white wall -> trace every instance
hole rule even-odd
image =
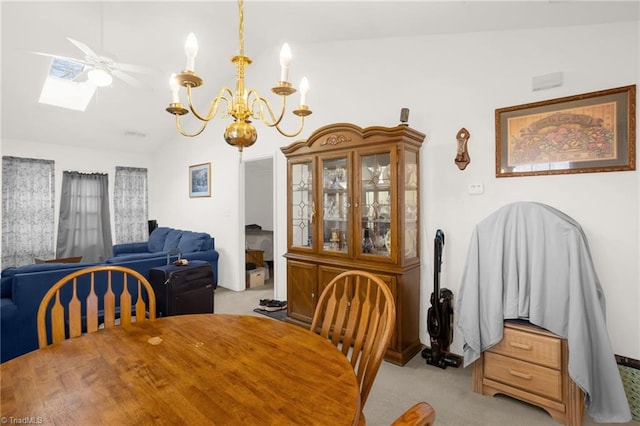
[[[272,230],[273,224],[273,159],[271,158],[261,160],[247,161],[245,156],[244,167],[245,165],[245,216],[244,225],[256,224],[261,226],[263,230]]]
[[[216,248],[220,254],[218,284],[238,291],[244,287],[244,276],[241,288],[239,280],[240,266],[244,267],[244,258],[239,258],[240,250],[244,251],[244,241],[240,241],[239,234],[241,225],[238,213],[238,208],[243,186],[240,186],[239,167],[239,155],[235,150],[227,145],[222,137],[223,129],[221,120],[210,124],[204,134],[196,138],[184,138],[177,134],[174,142],[165,146],[154,154],[154,168],[150,188],[150,216],[157,219],[159,225],[210,233],[215,239]],[[188,166],[211,162],[211,197],[190,198],[188,190]]]

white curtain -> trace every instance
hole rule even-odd
[[[94,173],[89,174],[69,171],[64,171],[63,175],[58,234],[56,254],[58,258],[82,256],[82,261],[91,262],[103,261],[112,255],[112,242],[108,190],[108,174]]]
[[[142,242],[148,240],[148,203],[147,168],[138,168],[124,167],[116,166],[114,190],[115,243],[123,243]]]
[[[54,257],[54,214],[55,195],[54,174],[55,163],[51,160],[45,160],[4,156],[2,168],[2,268],[13,266],[21,266],[34,263],[34,258],[40,258],[49,259]]]

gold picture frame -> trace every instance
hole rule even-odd
[[[496,177],[525,176],[635,170],[636,104],[636,85],[622,87],[504,108],[495,109],[496,153]]]
[[[189,195],[191,198],[204,197],[211,197],[211,163],[204,163],[195,165],[189,166]]]

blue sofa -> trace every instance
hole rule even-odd
[[[208,234],[162,227],[151,232],[148,242],[113,245],[113,256],[102,263],[48,263],[6,268],[0,275],[0,362],[4,362],[18,356],[38,348],[36,320],[37,312],[41,300],[50,287],[63,277],[76,270],[105,263],[123,266],[136,270],[147,278],[150,268],[166,265],[167,255],[171,252],[170,261],[175,261],[179,255],[175,249],[180,250],[182,258],[189,260],[204,260],[210,262],[213,272],[214,289],[217,285],[218,277],[218,253],[215,249],[215,240]],[[133,295],[137,294],[137,288],[129,288]]]
[[[219,253],[215,249],[215,239],[206,233],[180,230],[166,227],[158,227],[151,233],[147,242],[117,244],[113,246],[113,257],[107,259],[105,263],[118,263],[136,261],[152,258],[163,257],[166,265],[167,253],[175,253],[175,249],[178,249],[182,257],[188,260],[202,260],[210,262],[214,276],[214,284],[217,285]],[[144,275],[148,274],[148,269],[144,271],[139,271]]]

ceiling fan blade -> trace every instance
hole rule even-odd
[[[139,88],[143,87],[142,83],[137,79],[119,70],[114,69],[113,71],[112,69],[112,74],[116,77],[124,81],[130,85]]]
[[[96,58],[97,61],[99,59],[99,55],[98,55],[91,49],[86,45],[83,43],[68,37],[67,36],[67,40],[68,40],[77,47],[86,55],[89,57]]]
[[[116,62],[113,65],[113,67],[118,69],[122,71],[133,72],[137,73],[152,74],[153,70],[149,68],[142,66],[130,64],[126,63]]]
[[[82,64],[86,66],[92,66],[93,64],[86,62],[85,61],[80,59],[67,57],[59,55],[40,52],[35,51],[31,51],[31,53],[47,57],[56,58],[67,61]]]

